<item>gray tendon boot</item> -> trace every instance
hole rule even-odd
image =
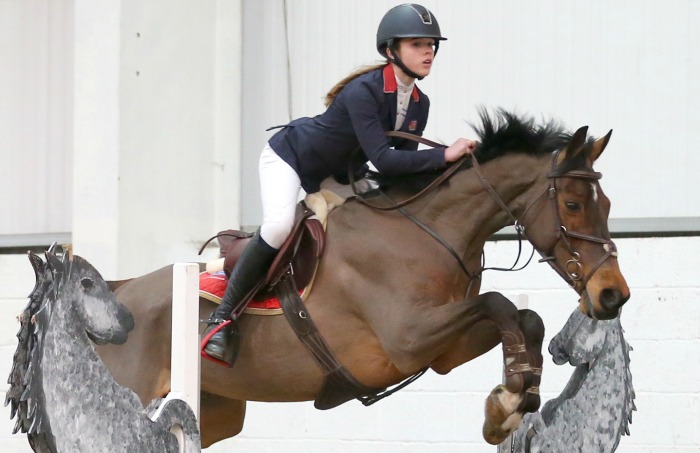
[[[241,254],[233,269],[223,298],[219,307],[210,316],[207,327],[202,335],[205,336],[213,329],[224,321],[231,319],[232,311],[264,276],[275,257],[278,251],[263,240],[259,228]],[[223,361],[232,366],[238,351],[238,330],[235,320],[213,335],[203,350],[210,356]]]

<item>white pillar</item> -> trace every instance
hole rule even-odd
[[[73,107],[73,215],[72,223],[74,251],[89,260],[107,280],[116,277],[118,263],[119,205],[119,165],[120,135],[119,131],[120,39],[121,0],[74,0],[73,81],[74,98]]]

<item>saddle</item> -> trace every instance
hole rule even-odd
[[[280,280],[290,270],[297,288],[305,288],[311,281],[325,245],[325,232],[320,221],[314,218],[309,218],[314,214],[302,200],[297,206],[294,225],[290,234],[278,252],[265,277],[264,283],[257,292],[253,295],[252,300],[261,301],[274,297],[274,287]],[[224,258],[224,272],[228,277],[253,234],[229,229],[218,233],[214,238],[218,239],[220,251],[220,257]]]

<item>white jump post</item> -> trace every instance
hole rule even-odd
[[[194,263],[176,263],[173,268],[172,344],[171,361],[171,395],[188,403],[199,420],[200,400],[200,370],[201,366],[199,344],[199,266]]]
[[[507,295],[507,296],[515,305],[518,310],[524,309],[528,309],[528,295],[522,293],[512,298]],[[497,446],[497,453],[511,453],[513,446],[513,436],[512,434],[506,438],[506,440]],[[502,382],[505,383],[505,365],[504,367],[502,377]]]
[[[167,400],[178,399],[185,401],[192,408],[199,426],[200,396],[200,370],[201,366],[199,344],[199,266],[194,263],[175,263],[173,267],[172,310],[172,341],[171,364],[171,390],[152,417],[153,420],[157,419]]]

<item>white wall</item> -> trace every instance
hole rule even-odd
[[[52,2],[8,0],[0,3],[0,171],[3,215],[0,219],[0,246],[26,246],[57,241],[72,241],[76,250],[95,262],[107,278],[122,278],[149,271],[177,260],[193,260],[201,243],[219,230],[239,225],[240,123],[241,1],[219,0],[199,1],[69,0]]]
[[[73,46],[71,0],[0,1],[0,194],[0,205],[3,213],[0,217],[0,248],[3,244],[2,235],[37,235],[45,233],[68,233],[72,226],[71,186],[72,162],[72,44]]]
[[[693,152],[694,132],[700,128],[700,61],[695,56],[695,43],[700,42],[700,2],[691,0],[667,2],[652,0],[627,0],[582,2],[573,0],[525,2],[516,0],[482,1],[427,0],[421,3],[433,11],[448,41],[442,43],[431,75],[418,84],[431,98],[431,116],[425,136],[450,143],[460,136],[474,137],[468,122],[478,121],[476,106],[502,107],[535,116],[561,120],[571,131],[588,124],[590,134],[600,137],[613,128],[612,141],[598,167],[606,175],[605,188],[613,202],[611,218],[700,217],[700,192],[694,190],[695,171],[700,165],[700,154]],[[375,49],[376,28],[383,14],[400,1],[263,0],[245,2],[244,99],[245,125],[243,139],[244,167],[254,171],[257,155],[268,135],[266,128],[300,116],[312,116],[323,112],[322,98],[331,86],[359,66],[376,62],[380,58]],[[261,221],[257,185],[246,188],[251,197],[243,200],[243,224],[254,225]],[[284,34],[285,2],[287,28]]]
[[[700,354],[700,287],[693,261],[700,253],[700,238],[679,237],[663,239],[623,239],[616,241],[620,252],[620,265],[633,294],[623,311],[622,320],[626,338],[634,349],[631,353],[631,366],[638,410],[634,414],[630,437],[623,437],[618,453],[691,453],[700,450],[700,431],[697,426],[700,409],[700,385],[696,378],[700,370],[696,359]],[[354,400],[330,411],[316,411],[311,403],[249,403],[247,420],[242,435],[204,450],[209,452],[290,453],[368,452],[417,453],[495,452],[497,448],[486,445],[481,436],[484,399],[501,378],[500,351],[496,350],[443,376],[431,372],[399,393],[367,408]],[[513,274],[485,274],[485,289],[494,289],[510,295],[528,294],[530,308],[536,310],[544,320],[546,328],[545,349],[550,338],[558,332],[576,305],[576,296],[546,264],[531,264],[526,270]],[[0,300],[6,314],[0,318],[0,376],[7,376],[17,342],[15,336],[18,326],[13,317],[26,303],[25,297],[33,287],[33,272],[25,256],[0,256],[0,268],[3,272]],[[561,392],[574,368],[567,366],[555,366],[546,351],[542,385],[543,401],[553,398]],[[516,244],[510,240],[487,244],[487,256],[489,265],[509,265],[516,255]],[[10,436],[11,424],[7,417],[0,417],[0,444],[7,453],[30,452],[23,435]],[[2,384],[0,390],[5,391],[8,385]]]
[[[197,260],[196,252],[203,241],[218,231],[238,224],[239,186],[235,177],[240,173],[238,147],[240,128],[240,1],[177,2],[161,1],[102,0],[97,2],[76,0],[75,51],[75,125],[74,218],[73,241],[76,252],[93,261],[107,278],[123,278],[145,273],[172,262]]]

